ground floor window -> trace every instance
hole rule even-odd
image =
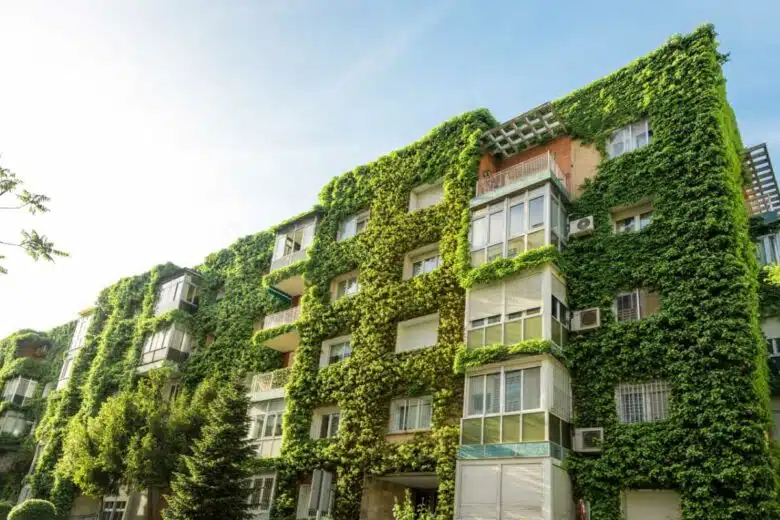
[[[105,498],[103,501],[101,520],[122,520],[127,506],[127,499],[111,498]]]
[[[262,474],[256,476],[251,479],[250,489],[251,489],[248,502],[254,514],[270,512],[274,494],[275,474]]]

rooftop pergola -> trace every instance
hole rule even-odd
[[[750,184],[744,188],[745,199],[752,215],[758,215],[780,209],[780,193],[768,151],[766,142],[743,150],[743,164],[750,177]]]
[[[548,102],[541,105],[502,124],[484,133],[480,139],[485,150],[497,157],[504,158],[520,152],[528,148],[542,143],[565,133],[566,128],[555,112],[552,104]]]

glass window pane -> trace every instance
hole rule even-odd
[[[634,231],[634,225],[635,217],[633,216],[617,221],[616,224],[616,232],[619,233],[630,232]]]
[[[419,428],[430,428],[432,421],[432,402],[430,398],[421,398],[420,403],[420,411]]]
[[[522,341],[523,339],[523,320],[518,320],[506,323],[505,328],[505,333],[504,344],[509,345],[513,345]]]
[[[532,339],[542,339],[542,316],[536,316],[534,317],[524,319],[525,325],[525,333],[524,338],[525,340]]]
[[[462,444],[466,445],[481,444],[482,418],[477,418],[475,419],[466,419],[462,421]]]
[[[522,410],[522,370],[518,370],[505,373],[505,412],[512,412]]]
[[[487,260],[490,261],[494,260],[503,256],[503,244],[496,244],[498,245],[489,246],[487,250]]]
[[[487,220],[484,216],[483,218],[476,219],[472,222],[472,226],[471,239],[472,249],[483,246],[487,243]]]
[[[502,344],[502,340],[501,335],[502,326],[500,324],[491,326],[485,328],[485,345],[488,346],[499,344]]]
[[[407,406],[407,420],[406,429],[417,429],[419,426],[419,401],[416,399],[409,399]]]
[[[565,421],[561,421],[562,430],[561,437],[561,444],[564,448],[568,449],[572,449],[572,437],[571,424]]]
[[[525,206],[523,202],[510,207],[510,212],[509,235],[514,236],[524,233],[524,214]]]
[[[551,336],[552,342],[557,345],[561,346],[561,326],[559,322],[553,319],[551,323]]]
[[[413,264],[412,271],[412,276],[414,277],[419,275],[423,273],[423,263],[422,261],[418,261]]]
[[[529,229],[532,229],[544,226],[545,219],[544,212],[544,195],[530,200],[529,203]]]
[[[486,417],[484,420],[483,444],[489,444],[500,443],[501,441],[500,433],[501,417],[496,416],[494,417]]]
[[[557,417],[555,415],[549,414],[549,440],[558,444],[562,444],[561,441],[561,420]]]
[[[498,242],[502,242],[504,239],[505,224],[504,223],[504,211],[499,211],[489,215],[489,243],[492,244]]]
[[[508,241],[507,250],[507,257],[512,258],[525,252],[525,236],[521,236],[519,237]]]
[[[523,385],[523,410],[536,409],[541,407],[540,401],[541,387],[541,370],[538,366],[537,368],[526,369],[524,370]]]
[[[639,230],[643,229],[652,222],[652,217],[653,213],[654,212],[651,211],[644,213],[639,216]]]
[[[521,423],[521,415],[503,416],[503,423],[502,442],[507,443],[518,443],[522,441],[521,436],[520,421]]]
[[[560,233],[560,219],[559,221],[560,215],[559,204],[556,199],[551,199],[551,228],[559,233]]]
[[[544,229],[536,232],[527,234],[527,250],[531,251],[530,250],[541,247],[545,245],[545,236]]]
[[[484,380],[484,376],[471,376],[468,381],[469,394],[468,405],[468,415],[474,415],[483,413],[484,407],[484,394],[483,390]]]
[[[537,413],[523,414],[522,417],[522,438],[523,442],[537,442],[545,440],[545,412],[539,412]]]
[[[472,348],[476,348],[484,346],[483,335],[484,337],[484,329],[477,329],[475,330],[469,330],[467,337],[467,347],[471,349]]]
[[[486,375],[485,406],[485,414],[494,413],[500,413],[501,374],[497,373],[495,374],[490,374]]]
[[[485,262],[485,249],[481,249],[471,253],[471,265],[477,267]]]

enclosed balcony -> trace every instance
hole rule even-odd
[[[307,258],[307,249],[311,246],[316,228],[317,220],[315,216],[309,216],[279,229],[276,235],[275,244],[270,269],[270,273],[295,264]],[[272,288],[291,298],[302,295],[304,290],[304,283],[302,273],[297,273],[278,280],[271,284]]]
[[[31,401],[35,395],[38,385],[37,381],[19,376],[6,382],[3,391],[3,400],[19,407],[23,406]]]
[[[294,350],[299,346],[300,338],[297,329],[293,328],[280,329],[280,333],[267,338],[263,344],[268,347],[281,352],[289,352]],[[269,331],[287,325],[292,325],[296,323],[300,316],[300,305],[272,314],[266,316],[263,321],[263,331]]]
[[[488,174],[483,174],[476,184],[476,196],[471,200],[470,207],[476,207],[496,199],[550,180],[558,184],[559,188],[566,193],[567,197],[569,192],[568,179],[556,162],[553,154],[548,151],[532,158],[496,172]]]
[[[192,337],[180,324],[174,324],[166,328],[156,332],[152,335],[148,336],[144,344],[143,350],[139,364],[138,371],[142,373],[160,367],[167,362],[178,363],[185,361],[188,357],[190,352],[194,346],[194,342]]]
[[[16,437],[20,437],[27,434],[30,430],[32,426],[32,421],[27,420],[23,413],[9,410],[4,413],[2,417],[0,417],[0,434],[8,435]]]
[[[199,302],[199,274],[188,269],[184,269],[178,274],[162,283],[158,294],[158,298],[155,307],[155,315],[159,315],[169,311],[178,309],[192,311],[196,310]]]

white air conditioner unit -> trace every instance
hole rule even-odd
[[[569,223],[569,237],[574,237],[587,235],[593,233],[594,229],[594,218],[592,215],[581,218],[572,220]]]
[[[571,320],[571,331],[582,331],[596,328],[600,326],[600,308],[590,308],[585,310],[574,311]]]
[[[603,428],[599,427],[592,428],[576,428],[574,434],[574,451],[576,452],[593,453],[602,451],[603,435]]]

